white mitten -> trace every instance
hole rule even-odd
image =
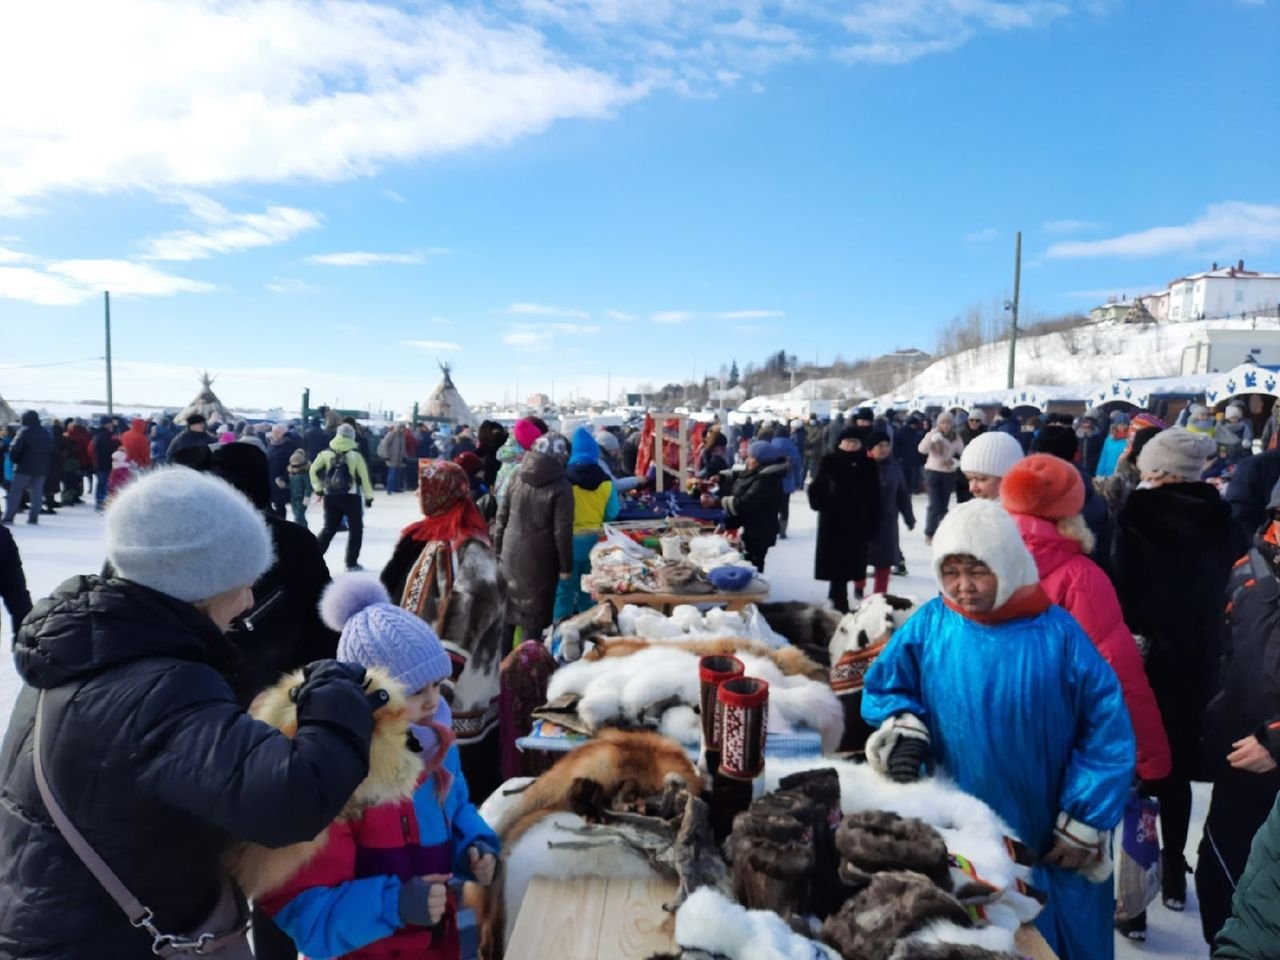
[[[1064,811],[1059,813],[1055,825],[1055,839],[1067,845],[1088,851],[1091,857],[1079,871],[1085,878],[1094,883],[1102,883],[1108,881],[1113,872],[1113,864],[1110,850],[1110,834],[1099,830],[1073,818]]]
[[[922,743],[927,752],[930,741],[928,729],[918,717],[904,713],[888,719],[868,738],[865,751],[868,764],[876,771],[886,776],[890,775],[890,758],[895,748],[903,741],[916,741]]]

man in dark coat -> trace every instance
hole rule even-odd
[[[1253,536],[1267,521],[1267,505],[1270,501],[1272,491],[1280,480],[1280,450],[1273,450],[1251,457],[1239,463],[1223,496],[1230,507],[1232,516],[1239,527],[1241,534],[1251,542]]]
[[[9,449],[9,457],[13,465],[13,478],[8,492],[3,522],[11,524],[20,506],[24,492],[29,493],[30,503],[27,522],[33,525],[38,523],[48,467],[53,445],[52,435],[40,422],[39,415],[33,410],[28,410],[22,415],[20,428]]]
[[[269,507],[272,514],[281,519],[287,519],[292,496],[290,484],[289,460],[294,451],[301,448],[302,444],[298,437],[285,424],[277,424],[272,428],[267,447],[267,461],[271,485]]]
[[[102,512],[108,492],[109,479],[112,468],[112,455],[119,445],[118,441],[112,435],[110,419],[104,417],[93,433],[90,443],[90,450],[93,463],[95,490],[95,510]]]
[[[185,428],[172,439],[164,457],[168,462],[173,462],[175,454],[189,447],[207,446],[216,441],[206,432],[206,420],[203,415],[196,413],[188,417]]]
[[[310,419],[310,424],[303,436],[303,447],[309,462],[314,461],[319,454],[328,447],[329,443],[333,438],[334,434],[324,429],[319,419],[314,417]]]
[[[822,458],[817,476],[808,491],[810,506],[818,515],[818,529],[815,559],[815,579],[830,581],[829,596],[836,610],[849,612],[848,582],[865,579],[868,557],[868,544],[878,535],[881,519],[880,486],[876,468],[864,450],[865,432],[852,427],[842,431],[837,449]],[[857,599],[862,599],[863,590],[855,588]]]
[[[890,571],[902,564],[905,573],[900,547],[899,516],[905,521],[908,530],[913,530],[916,522],[910,493],[901,467],[892,452],[892,442],[887,434],[881,431],[873,431],[866,440],[870,456],[875,465],[879,487],[879,503],[880,513],[878,531],[868,548],[868,564],[875,570],[874,593],[887,593]]]
[[[908,492],[914,494],[922,491],[925,456],[919,453],[918,448],[925,435],[919,416],[910,416],[905,425],[896,431],[892,441],[894,455],[901,467]]]
[[[1100,429],[1097,415],[1088,410],[1081,418],[1077,435],[1080,441],[1081,457],[1081,464],[1087,476],[1092,478],[1096,473],[1103,446],[1106,440],[1106,433]]]
[[[826,445],[823,451],[824,455],[836,449],[840,441],[841,436],[845,428],[844,414],[838,411],[828,424],[826,430]]]
[[[28,591],[19,550],[10,531],[0,526],[0,597],[9,613],[11,619],[13,636],[15,640],[22,620],[32,608],[32,602]]]
[[[1185,903],[1186,849],[1191,809],[1191,780],[1199,771],[1199,739],[1218,659],[1222,612],[1229,574],[1244,545],[1215,487],[1196,479],[1215,447],[1211,438],[1197,436],[1179,427],[1158,432],[1144,447],[1137,463],[1147,488],[1134,490],[1116,518],[1114,578],[1126,625],[1149,642],[1146,668],[1168,737],[1174,772],[1159,785],[1163,855],[1163,894],[1166,904],[1180,910]]]
[[[781,531],[780,515],[786,496],[784,489],[791,467],[785,459],[780,461],[771,443],[758,439],[749,444],[745,471],[731,471],[721,474],[720,498],[703,496],[703,506],[720,506],[725,512],[727,529],[741,529],[740,538],[743,554],[760,572],[764,572],[767,551],[776,543]]]
[[[1105,499],[1096,489],[1081,465],[1076,459],[1079,443],[1077,436],[1070,426],[1051,423],[1044,427],[1032,445],[1033,451],[1053,455],[1074,465],[1081,474],[1085,491],[1085,502],[1081,514],[1095,539],[1095,546],[1089,557],[1106,572],[1110,573],[1112,564],[1113,520]]]
[[[246,502],[219,480],[160,470],[124,488],[107,519],[107,559],[120,576],[70,578],[26,617],[13,656],[23,682],[0,753],[0,955],[40,960],[148,956],[153,937],[132,925],[54,826],[34,777],[35,722],[41,713],[40,749],[49,791],[86,839],[167,934],[196,931],[218,900],[225,869],[221,859],[230,841],[243,840],[275,847],[310,840],[327,827],[368,773],[372,710],[386,699],[371,702],[362,688],[364,670],[330,661],[314,665],[296,698],[299,728],[292,739],[247,715],[229,684],[239,658],[221,631],[244,601],[247,586],[271,561],[266,527]]]

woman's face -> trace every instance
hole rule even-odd
[[[946,557],[941,566],[942,591],[954,603],[968,613],[986,613],[993,610],[999,582],[992,570],[985,563],[967,554]]]
[[[968,480],[970,493],[976,498],[996,501],[1000,500],[1000,491],[1002,478],[976,473],[966,473],[965,475]]]
[[[215,624],[221,631],[226,632],[236,618],[252,609],[254,600],[251,586],[243,586],[226,591],[197,605]]]
[[[422,724],[434,717],[439,706],[440,694],[440,683],[436,682],[426,686],[406,699],[406,714],[408,721],[412,724]]]
[[[882,441],[871,449],[871,456],[878,461],[887,461],[892,455],[892,447],[890,441]]]

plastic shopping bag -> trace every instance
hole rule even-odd
[[[1121,920],[1130,919],[1143,912],[1158,897],[1161,886],[1161,863],[1158,830],[1159,802],[1155,798],[1143,797],[1133,790],[1127,801],[1123,821],[1121,847],[1118,863],[1118,875],[1116,917]]]

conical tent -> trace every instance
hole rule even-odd
[[[224,406],[212,389],[212,383],[215,378],[204,372],[201,376],[202,389],[196,396],[175,418],[175,423],[184,424],[190,416],[197,413],[202,414],[208,422],[228,423],[233,422],[234,418],[230,411]]]
[[[0,395],[0,425],[14,423],[18,421],[18,416],[11,406]]]
[[[477,422],[470,409],[452,381],[449,364],[441,364],[442,379],[426,402],[424,413],[427,417],[452,421],[457,424],[476,426]]]

